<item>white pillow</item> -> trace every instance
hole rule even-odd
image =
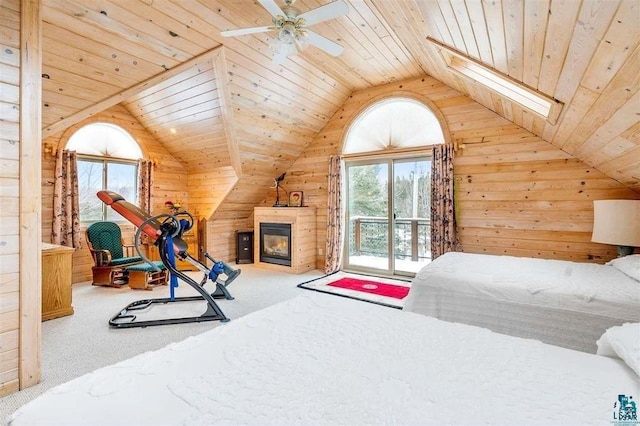
[[[629,255],[617,258],[610,261],[605,264],[610,265],[636,280],[640,281],[640,254],[633,255]]]
[[[624,325],[611,327],[600,338],[597,343],[598,347],[597,354],[614,358],[621,358],[640,378],[640,323],[625,323]]]

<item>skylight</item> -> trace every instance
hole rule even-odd
[[[427,39],[437,46],[448,68],[481,84],[549,121],[552,125],[556,122],[563,104],[553,98],[532,89],[519,82],[488,67],[483,64],[456,51],[434,39],[428,37]]]

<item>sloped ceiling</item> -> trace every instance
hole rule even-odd
[[[640,3],[636,0],[605,1],[549,0],[349,0],[349,15],[313,26],[313,30],[345,46],[345,52],[336,59],[312,47],[278,66],[272,63],[268,45],[271,33],[222,39],[220,30],[270,24],[269,14],[256,1],[206,0],[43,0],[43,136],[58,132],[90,114],[93,109],[122,101],[150,132],[191,171],[206,167],[204,158],[213,159],[210,166],[230,164],[237,149],[239,171],[254,186],[256,181],[268,183],[297,157],[354,90],[428,74],[632,188],[640,191]],[[565,104],[555,125],[447,68],[434,43],[427,36]],[[211,71],[188,69],[155,87],[153,78],[223,44],[229,105],[218,109],[220,83]],[[302,12],[325,4],[326,0],[299,0],[294,4]],[[1,5],[5,17],[17,0]],[[224,113],[231,128],[222,124]],[[229,147],[229,133],[235,139]]]
[[[212,58],[207,58],[184,72],[128,99],[123,104],[138,121],[177,159],[186,166],[187,171],[204,171],[231,165],[231,155],[229,151],[222,117],[220,96],[214,71]]]

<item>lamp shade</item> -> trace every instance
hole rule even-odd
[[[640,247],[640,200],[598,200],[594,202],[594,219],[592,239],[593,242],[623,246]]]

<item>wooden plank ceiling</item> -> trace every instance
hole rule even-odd
[[[313,47],[279,65],[272,63],[269,43],[273,33],[221,38],[220,30],[269,25],[271,16],[254,0],[43,0],[43,132],[45,136],[63,129],[55,124],[65,119],[65,128],[81,111],[214,48],[224,45],[230,104],[221,107],[220,88],[211,69],[192,68],[154,88],[133,95],[123,104],[190,171],[230,165],[234,147],[229,147],[229,130],[236,136],[243,178],[251,188],[262,181],[266,186],[297,157],[354,90],[429,74],[631,188],[640,190],[640,3],[636,0],[483,0],[349,0],[349,15],[311,27],[314,31],[345,46],[345,52],[336,59]],[[552,124],[489,89],[448,70],[435,44],[426,40],[428,36],[565,104],[556,124]],[[327,0],[299,0],[294,4],[301,12],[326,4]],[[11,16],[11,10],[0,6],[2,17]],[[224,128],[223,113],[231,119]]]
[[[221,103],[212,58],[198,64],[176,76],[139,93],[122,103],[142,125],[147,128],[156,139],[161,142],[174,157],[187,166],[188,171],[202,171],[231,165],[231,156],[228,148],[221,110]]]

